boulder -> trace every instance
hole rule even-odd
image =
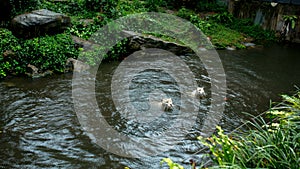
[[[224,49],[232,51],[237,49],[236,48],[235,46],[234,46],[228,46]]]
[[[256,44],[248,42],[244,42],[246,43],[242,43],[247,47],[254,47]]]
[[[63,14],[53,12],[45,9],[40,9],[42,10],[36,10],[29,13],[19,15],[13,18],[12,22],[12,26],[13,32],[17,37],[27,38],[31,38],[47,34],[56,34],[61,32],[71,25],[71,18]]]
[[[133,51],[142,50],[140,49],[149,48],[158,48],[166,50],[171,52],[177,55],[182,55],[180,54],[189,53],[193,51],[188,47],[184,45],[173,42],[168,42],[150,35],[145,35],[131,31],[123,30],[122,33],[124,36],[129,37],[129,49]]]
[[[9,60],[11,58],[15,58],[16,57],[16,53],[11,50],[7,50],[3,52],[2,55],[5,60]]]
[[[83,48],[84,51],[86,51],[92,50],[96,47],[100,45],[94,43],[91,41],[85,40],[80,38],[76,36],[71,36],[72,39],[74,43],[76,48]]]
[[[68,72],[68,71],[79,72],[79,73],[82,72],[86,71],[91,68],[90,67],[90,66],[83,62],[79,60],[77,60],[73,58],[68,58],[66,62],[66,67],[65,71]]]
[[[26,66],[31,69],[31,73],[26,72],[25,74],[32,78],[39,78],[47,76],[52,74],[53,72],[49,70],[48,70],[44,72],[39,72],[39,70],[36,66],[29,64]]]

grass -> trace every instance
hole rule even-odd
[[[300,91],[294,96],[283,95],[283,103],[278,107],[269,109],[271,110],[266,113],[270,119],[270,123],[268,123],[261,117],[252,122],[249,122],[249,131],[241,135],[233,134],[231,136],[225,135],[220,127],[217,127],[218,133],[207,139],[199,138],[202,143],[208,147],[212,153],[211,156],[212,160],[218,165],[218,168],[300,168]]]
[[[218,24],[213,24],[213,26],[208,30],[204,30],[204,31],[206,35],[211,37],[211,41],[214,46],[219,49],[223,49],[227,47],[228,46],[232,47],[233,46],[239,49],[244,49],[245,47],[242,43],[245,37],[239,32],[225,27],[225,26]]]
[[[282,95],[283,102],[267,111],[266,114],[269,122],[260,116],[251,122],[249,120],[249,130],[241,134],[234,133],[229,135],[224,134],[224,131],[217,125],[217,133],[208,138],[198,137],[201,143],[209,148],[210,152],[208,155],[214,161],[215,165],[209,168],[230,168],[234,169],[257,168],[285,168],[296,169],[300,168],[300,90],[295,95],[291,96],[286,95]],[[166,163],[170,169],[184,168],[180,164],[174,163],[171,159],[165,158],[161,160],[161,164]],[[195,168],[195,164],[192,164],[191,168]]]
[[[269,122],[260,116],[251,122],[249,120],[249,130],[241,134],[234,133],[229,135],[224,134],[224,131],[217,125],[217,133],[208,138],[197,137],[201,143],[209,148],[210,152],[208,155],[214,161],[215,165],[209,168],[230,168],[234,169],[257,168],[285,168],[296,169],[300,168],[300,90],[294,96],[282,95],[283,102],[267,111],[266,114]],[[183,169],[181,165],[174,162],[168,158],[164,158],[160,164],[167,163],[170,169],[178,168]]]

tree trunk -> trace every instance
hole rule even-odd
[[[228,7],[228,12],[233,15],[234,9],[234,0],[229,0]]]

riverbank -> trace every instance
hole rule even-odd
[[[0,78],[4,78],[8,75],[22,75],[27,74],[32,75],[33,70],[29,65],[33,65],[42,75],[44,72],[63,73],[65,70],[66,59],[71,58],[76,59],[82,48],[75,45],[70,36],[76,36],[84,40],[88,40],[93,34],[103,26],[115,19],[132,14],[151,11],[169,13],[185,19],[189,21],[202,31],[205,35],[209,37],[214,48],[231,50],[244,49],[248,46],[252,46],[255,44],[265,44],[276,40],[274,33],[270,31],[265,31],[257,26],[253,25],[252,21],[244,19],[242,20],[235,18],[227,12],[225,7],[215,3],[205,3],[200,6],[191,8],[190,4],[186,4],[182,1],[178,2],[176,6],[172,5],[172,1],[127,1],[127,0],[100,2],[96,0],[90,1],[81,1],[77,0],[67,1],[40,1],[38,4],[35,0],[31,0],[29,4],[24,4],[17,8],[11,13],[11,17],[36,9],[48,9],[52,11],[65,14],[71,17],[72,26],[68,28],[62,33],[56,35],[42,36],[29,39],[16,38],[12,33],[7,25],[0,29],[0,39],[1,37],[0,51],[1,55],[0,60]],[[108,55],[106,60],[114,60],[119,59],[123,54],[129,52],[126,46],[128,42],[122,41],[112,49]],[[166,40],[170,40],[169,37],[158,35],[154,33],[153,35]]]
[[[300,93],[299,91],[292,96],[282,95],[283,102],[273,106],[270,110],[263,113],[259,116],[248,115],[253,117],[251,121],[247,121],[245,124],[249,130],[240,132],[236,131],[225,134],[223,129],[219,126],[217,126],[217,133],[208,138],[198,137],[201,143],[207,147],[210,153],[208,155],[214,162],[209,168],[234,168],[238,169],[247,168],[299,168],[300,166],[299,162],[300,156],[299,149],[300,151],[300,138],[299,134],[300,128],[299,124],[300,118]],[[184,169],[184,167],[168,158],[164,158],[160,164],[166,163],[171,169],[175,167],[182,169]],[[192,167],[196,168],[196,164],[192,159],[191,164]],[[202,168],[207,168],[207,163],[199,167]],[[265,121],[264,117],[268,117],[269,119]]]

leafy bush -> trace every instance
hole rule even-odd
[[[87,10],[96,11],[104,14],[108,17],[114,18],[117,14],[116,6],[118,5],[118,0],[85,0],[84,2],[83,0],[83,5]]]
[[[69,35],[65,34],[57,34],[59,35],[51,36],[39,37],[32,39],[24,41],[22,45],[22,49],[18,52],[21,56],[23,64],[24,65],[30,64],[35,66],[43,71],[47,70],[51,70],[55,72],[63,72],[66,60],[71,57],[73,58],[77,58],[79,52],[75,48],[72,40]]]
[[[145,3],[146,2],[137,0],[129,1],[120,0],[116,8],[117,8],[118,14],[119,17],[124,16],[131,14],[143,12],[147,12],[147,10],[145,6]]]
[[[60,34],[53,36],[38,37],[33,39],[25,40],[19,40],[15,37],[12,34],[9,30],[5,29],[0,29],[0,36],[1,40],[0,45],[0,78],[4,77],[8,74],[24,74],[26,71],[28,63],[35,66],[41,71],[50,70],[56,72],[63,72],[67,58],[77,58],[78,52],[75,48],[72,40],[68,34]]]
[[[68,28],[68,32],[71,34],[76,36],[87,40],[88,39],[97,31],[101,28],[102,23],[106,22],[109,22],[107,21],[101,21],[97,18],[95,17],[92,22],[93,23],[85,23],[82,21],[77,20],[73,21],[72,22],[72,27]],[[101,23],[99,23],[100,21]]]
[[[18,40],[12,33],[12,32],[7,29],[1,28],[0,29],[0,40],[1,38],[0,45],[0,52],[2,57],[3,55],[1,54],[7,50],[14,50],[14,49],[18,44]]]
[[[41,0],[40,8],[42,8],[50,10],[55,12],[69,14],[74,16],[81,15],[79,16],[84,16],[88,13],[83,6],[83,4],[84,0],[68,0],[67,2],[61,1],[63,2],[54,2],[46,0]]]
[[[233,21],[233,17],[234,19],[233,15],[227,12],[225,12],[221,13],[215,14],[210,17],[210,19],[218,23],[220,23],[228,25],[232,23]]]
[[[117,16],[117,12],[116,7],[118,5],[118,1],[110,0],[71,0],[59,2],[54,2],[46,0],[41,0],[42,2],[39,7],[42,8],[48,9],[52,11],[60,13],[64,13],[68,15],[75,16],[78,18],[92,18],[100,14],[102,14],[110,18],[114,18]]]
[[[188,20],[202,31],[205,31],[210,29],[212,25],[211,23],[207,21],[202,19],[193,11],[185,8],[181,8],[177,13],[177,17],[178,16],[180,17]]]
[[[191,24],[192,23],[202,31],[206,32],[211,29],[213,25],[207,21],[200,19],[198,16],[192,15],[190,17]]]
[[[197,17],[197,14],[193,11],[189,9],[185,8],[181,8],[177,13],[176,15],[180,17],[185,19],[190,20],[192,16]]]
[[[0,78],[6,77],[7,73],[14,71],[11,69],[19,67],[18,66],[18,60],[17,56],[15,56],[16,51],[20,49],[21,47],[18,42],[18,40],[12,33],[12,32],[6,29],[0,29],[0,40],[1,38],[0,45]]]
[[[148,11],[157,12],[159,9],[159,7],[166,6],[166,2],[163,0],[146,0],[145,3],[145,8],[149,9],[148,10]]]
[[[29,12],[29,11],[38,9],[39,5],[40,5],[40,1],[38,0],[25,0],[27,1],[21,0],[11,0],[9,1],[11,6],[12,12],[12,17],[23,13],[25,12]]]

